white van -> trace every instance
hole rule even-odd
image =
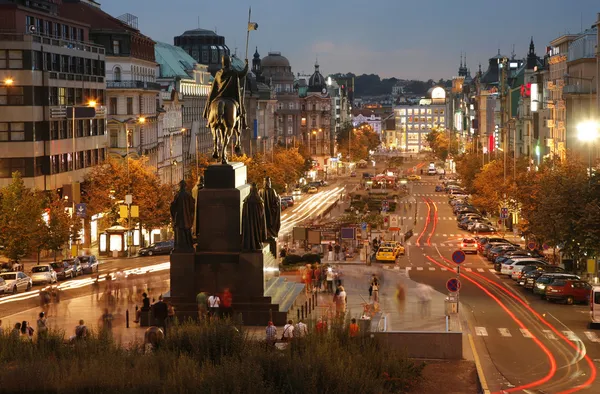
[[[589,303],[590,307],[590,328],[597,324],[600,324],[600,286],[597,285],[592,287],[590,297]]]

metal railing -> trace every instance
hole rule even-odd
[[[107,88],[112,89],[135,89],[154,90],[161,91],[161,85],[155,82],[135,81],[106,81]]]
[[[563,94],[594,94],[596,91],[595,87],[591,86],[589,85],[591,84],[578,84],[574,85],[565,85],[563,88]]]

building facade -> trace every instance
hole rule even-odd
[[[301,118],[301,131],[303,138],[303,143],[312,157],[321,165],[326,165],[329,159],[333,154],[331,150],[332,106],[332,98],[329,93],[326,80],[320,72],[318,63],[316,63],[314,72],[309,78],[305,89],[300,92]]]
[[[72,19],[62,11],[60,2],[39,0],[35,2],[23,1],[0,2],[0,19],[2,23],[2,32],[0,36],[0,187],[7,185],[13,172],[20,171],[27,186],[43,190],[51,190],[66,187],[70,191],[66,196],[77,203],[79,197],[71,186],[82,181],[87,170],[105,160],[107,146],[105,98],[105,48],[89,43],[89,26],[77,18]],[[91,105],[96,108],[95,117],[72,119],[67,108]]]
[[[361,124],[368,124],[372,129],[376,133],[381,136],[382,130],[382,119],[381,115],[375,113],[375,112],[368,109],[359,109],[361,108],[352,110],[353,119],[352,122],[354,127],[355,127]]]
[[[410,104],[394,106],[395,121],[395,125],[399,139],[400,148],[408,152],[420,152],[429,148],[426,139],[428,133],[435,129],[446,131],[448,119],[446,96],[446,92],[443,88],[438,86],[429,90],[427,97],[421,99],[419,105],[414,105]]]

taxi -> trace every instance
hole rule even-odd
[[[384,241],[381,246],[384,247],[391,248],[393,249],[396,256],[405,254],[405,249],[399,242],[395,241]]]
[[[396,254],[393,248],[385,247],[380,247],[377,252],[376,255],[376,260],[379,261],[395,261],[396,259]]]
[[[318,189],[315,187],[309,187],[307,191],[308,194],[314,194],[318,192]]]
[[[410,174],[412,175],[408,175],[407,179],[411,181],[421,180],[421,176],[416,174]]]

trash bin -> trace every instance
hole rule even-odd
[[[358,320],[359,332],[364,333],[370,332],[371,330],[371,319],[366,319],[362,318]]]
[[[119,252],[117,250],[113,250],[112,253],[112,257],[114,258],[118,258]]]
[[[456,297],[454,296],[449,296],[445,298],[445,313],[447,316],[453,314],[458,313],[458,302]]]

